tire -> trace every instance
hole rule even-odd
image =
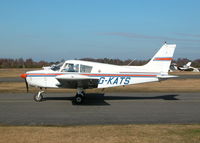
[[[75,103],[79,105],[83,103],[83,99],[84,99],[82,95],[78,94],[75,96],[75,100],[74,98]]]
[[[41,92],[41,94],[37,93],[39,94],[35,94],[34,97],[34,101],[39,102],[41,102],[43,100],[43,96]]]

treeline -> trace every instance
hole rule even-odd
[[[40,61],[37,62],[30,58],[28,59],[18,58],[20,59],[14,59],[0,58],[0,68],[40,68],[44,66],[48,66],[65,60],[63,60],[54,62]],[[146,64],[149,60],[135,60],[127,59],[129,60],[112,59],[106,58],[100,59],[86,58],[82,58],[84,59],[79,59],[81,60],[97,62],[104,63],[119,65],[135,65],[137,66]],[[192,61],[186,58],[178,58],[177,60],[173,60],[172,63],[176,63],[178,67],[179,66],[182,66],[186,64],[190,61],[192,62],[192,66],[196,67],[200,67],[200,59],[197,59]]]
[[[25,60],[22,58],[17,59],[13,59],[1,58],[0,61],[0,68],[39,68],[43,66],[50,65],[51,63],[45,61],[41,61],[37,62],[30,58],[29,59],[25,59]]]

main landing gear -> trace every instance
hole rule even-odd
[[[74,103],[79,105],[83,103],[85,94],[84,90],[82,88],[78,88],[77,91],[77,93],[73,101]]]

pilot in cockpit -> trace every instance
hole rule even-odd
[[[70,63],[66,64],[63,70],[61,71],[66,72],[78,72],[79,68],[78,70],[79,67],[78,64],[74,65],[75,64],[68,64]]]
[[[68,70],[66,71],[71,72],[75,72],[74,65],[75,64],[69,64],[68,66]]]

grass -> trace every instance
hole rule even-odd
[[[89,126],[78,126],[56,127],[43,127],[35,126],[37,127],[19,126],[0,126],[0,143],[27,143],[25,142],[34,143],[56,143],[54,142],[61,143],[80,143],[78,142],[85,143],[126,143],[170,143],[200,143],[200,125],[91,125]]]
[[[11,68],[9,69],[0,69],[0,78],[5,77],[20,77],[20,75],[28,71],[34,70],[38,70],[38,69],[24,68],[26,69],[20,68]]]
[[[172,72],[169,74],[176,75],[200,75],[200,72],[196,72],[188,71],[175,71],[177,72]]]

